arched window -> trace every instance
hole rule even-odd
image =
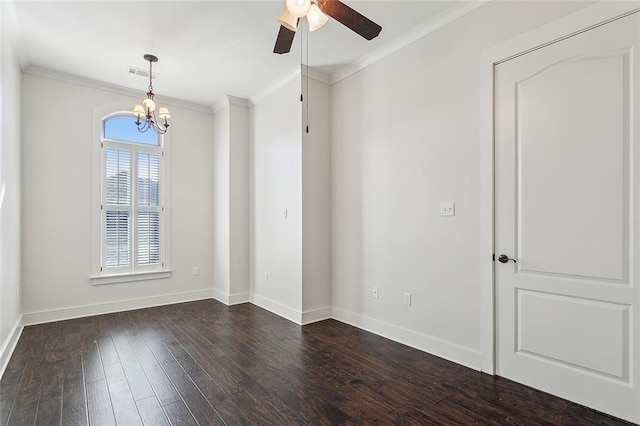
[[[128,112],[118,112],[102,117],[101,124],[100,154],[101,160],[101,196],[100,215],[101,247],[99,276],[141,274],[165,270],[165,254],[168,250],[165,239],[168,233],[165,206],[165,162],[164,137],[151,130],[144,133],[139,133],[135,125],[136,117]]]

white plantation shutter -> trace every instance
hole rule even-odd
[[[155,142],[146,135],[143,141],[137,134],[127,132],[137,132],[133,117],[116,115],[103,120],[104,131],[102,138],[102,203],[101,207],[102,239],[101,275],[158,271],[163,269],[163,194],[163,152],[160,138],[156,136]]]
[[[131,180],[130,178],[131,172],[131,154],[130,150],[126,150],[111,148],[105,149],[105,171],[106,175],[105,184],[105,203],[112,205],[130,205]]]
[[[105,214],[106,216],[105,257],[105,266],[108,268],[129,266],[131,262],[131,238],[130,215],[128,211],[107,210]]]
[[[160,216],[161,212],[160,203],[160,186],[159,175],[160,157],[156,154],[145,152],[139,152],[137,156],[137,203],[138,207],[137,218],[137,265],[152,265],[160,263]]]
[[[105,153],[105,202],[104,206],[105,214],[105,250],[104,263],[107,268],[122,267],[130,266],[131,262],[131,183],[131,151],[113,148],[106,148]]]
[[[146,212],[138,212],[137,222],[138,250],[137,261],[138,265],[151,265],[160,263],[160,213],[148,211]]]

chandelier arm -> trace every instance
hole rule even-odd
[[[163,127],[161,127],[158,123],[155,111],[153,113],[153,117],[154,118],[150,119],[150,124],[155,131],[159,134],[164,134],[167,132],[168,128],[168,124]]]
[[[145,133],[148,129],[149,131],[149,125],[148,121],[145,120],[144,123],[139,123],[141,124],[135,123],[137,124],[137,128],[140,133]]]

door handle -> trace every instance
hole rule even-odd
[[[515,259],[510,258],[506,255],[505,254],[501,254],[498,258],[498,261],[502,263],[507,263],[508,261],[512,261],[517,264],[517,260]]]

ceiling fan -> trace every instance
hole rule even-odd
[[[299,20],[306,16],[309,22],[309,31],[315,31],[326,23],[329,16],[333,18],[366,39],[371,40],[379,35],[382,27],[340,1],[336,0],[286,0],[286,6],[284,12],[278,20],[281,24],[274,48],[274,53],[281,54],[288,53],[291,49]]]

